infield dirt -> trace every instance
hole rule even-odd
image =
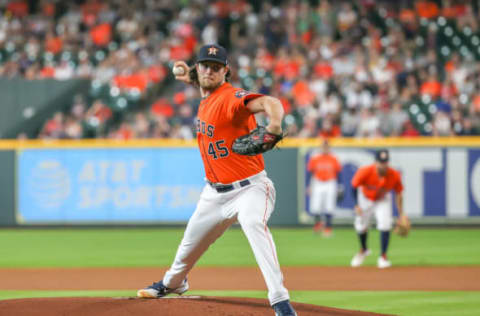
[[[348,267],[282,267],[286,286],[291,290],[391,290],[434,291],[438,290],[449,291],[480,291],[480,266],[444,267],[436,267],[394,267],[382,270],[375,267],[352,268]],[[0,290],[136,290],[162,278],[166,268],[37,268],[35,269],[0,269]],[[266,290],[265,283],[258,267],[195,267],[189,274],[190,289],[201,290]]]
[[[119,316],[153,314],[169,315],[220,316],[273,315],[273,311],[266,300],[245,298],[173,296],[175,297],[153,300],[129,298],[56,298],[16,299],[0,301],[0,316],[21,315],[27,316],[64,315],[74,316],[97,315],[103,316],[112,315]],[[480,267],[398,267],[382,270],[372,267],[353,268],[345,267],[283,267],[287,287],[291,290],[421,290],[429,291],[447,290],[480,291]],[[136,290],[160,279],[165,271],[164,268],[43,268],[41,269],[0,269],[0,290],[132,290],[132,297]],[[196,267],[189,275],[190,288],[197,291],[206,290],[265,290],[265,284],[257,267]],[[372,313],[339,309],[292,302],[299,315],[305,316],[322,315],[381,315]]]

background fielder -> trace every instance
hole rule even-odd
[[[381,254],[377,261],[378,268],[387,268],[391,266],[391,262],[387,259],[387,253],[393,222],[392,197],[391,190],[395,191],[395,200],[399,217],[403,217],[403,197],[402,193],[403,189],[400,173],[389,166],[389,153],[385,148],[376,152],[375,157],[375,163],[358,169],[351,182],[356,200],[354,226],[359,238],[361,249],[353,258],[351,262],[351,266],[356,267],[360,266],[368,255],[370,255],[370,251],[367,246],[367,236],[371,217],[375,215],[377,228],[380,232],[381,244]]]
[[[310,196],[310,212],[315,218],[314,232],[322,232],[325,237],[331,236],[332,230],[332,219],[337,200],[338,195],[343,193],[343,188],[340,182],[340,177],[341,165],[336,157],[331,152],[328,140],[324,139],[322,143],[321,152],[312,156],[308,162],[307,169],[312,175],[308,192]]]

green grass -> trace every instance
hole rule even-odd
[[[161,228],[147,229],[0,229],[0,267],[123,267],[170,266],[185,229]],[[379,291],[291,291],[292,301],[318,305],[401,315],[477,315],[480,308],[480,292],[449,291],[445,292]],[[424,266],[447,265],[480,265],[480,229],[415,229],[406,240],[393,235],[389,255],[395,265],[420,265]],[[280,261],[283,266],[346,266],[358,248],[358,241],[353,229],[336,229],[333,238],[325,239],[313,234],[310,229],[295,229],[273,228],[272,232],[277,246]],[[198,265],[223,266],[257,266],[246,238],[240,229],[234,228],[227,231],[203,256]],[[0,291],[0,299],[31,297],[89,296],[135,296],[135,290],[117,291]],[[236,296],[266,298],[266,291],[190,291],[189,295],[226,296]],[[369,236],[369,243],[374,255],[367,258],[366,265],[374,265],[379,247],[379,233],[373,230]]]
[[[406,315],[427,316],[431,315],[442,316],[458,315],[463,316],[477,315],[480,307],[480,292],[464,292],[460,291],[454,292],[428,292],[394,291],[383,292],[373,291],[291,291],[291,300],[297,302],[347,309],[399,315]],[[118,297],[135,296],[135,291],[123,291],[6,291],[0,291],[0,299],[5,299],[41,297],[75,297],[84,296],[105,297],[109,296]],[[189,291],[188,295],[220,296],[239,297],[266,298],[266,292],[262,291]]]
[[[147,229],[6,229],[0,230],[0,267],[110,267],[169,266],[173,259],[178,245],[183,235],[183,229],[161,228]],[[480,265],[480,230],[472,229],[415,229],[407,239],[392,236],[389,256],[395,265]],[[333,238],[325,239],[313,234],[310,229],[290,229],[276,228],[272,230],[277,247],[280,261],[283,266],[319,265],[328,266],[346,266],[358,248],[358,241],[353,229],[336,229]],[[215,243],[210,248],[197,265],[236,266],[256,266],[256,262],[246,239],[240,229],[234,228],[229,230]],[[378,231],[372,231],[369,235],[369,243],[374,254],[367,259],[366,265],[374,265],[379,246]]]

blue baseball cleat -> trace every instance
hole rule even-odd
[[[159,281],[160,282],[155,282],[151,285],[143,289],[137,291],[137,297],[144,298],[160,298],[172,293],[180,295],[187,291],[189,287],[187,280],[185,279],[180,287],[174,289],[168,288],[163,284],[163,280]]]
[[[272,306],[275,312],[275,315],[278,316],[297,316],[297,314],[290,303],[289,300],[285,300],[275,304]]]

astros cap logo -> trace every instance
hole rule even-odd
[[[380,159],[382,160],[386,160],[387,158],[387,153],[385,152],[381,152],[380,155]]]
[[[208,51],[208,55],[216,55],[218,50],[217,48],[212,46],[213,47],[210,47]]]

